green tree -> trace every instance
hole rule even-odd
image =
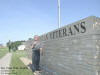
[[[23,41],[22,39],[21,41],[17,41],[11,42],[12,41],[7,42],[7,47],[11,49],[15,52],[18,48],[18,46],[22,44],[22,42],[25,42],[25,40]]]

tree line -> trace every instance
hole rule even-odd
[[[21,45],[24,41],[25,43],[25,40],[17,41],[12,42],[12,41],[9,40],[6,45],[7,45],[8,49],[9,47],[9,53],[12,49],[15,53],[16,50],[18,50],[18,46]]]

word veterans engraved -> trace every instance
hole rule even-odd
[[[86,28],[85,21],[79,23],[78,24],[65,27],[58,29],[52,32],[46,34],[40,37],[44,37],[44,40],[53,39],[59,38],[63,37],[70,36],[82,33],[85,33],[86,32]],[[43,40],[43,39],[42,38],[42,40]]]

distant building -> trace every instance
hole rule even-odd
[[[0,48],[4,47],[2,46],[4,45],[0,44]]]
[[[19,45],[18,48],[18,50],[24,50],[25,49],[25,45]]]

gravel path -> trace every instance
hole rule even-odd
[[[11,53],[7,53],[4,57],[0,59],[0,75],[9,75],[9,70],[11,58],[12,54]]]

